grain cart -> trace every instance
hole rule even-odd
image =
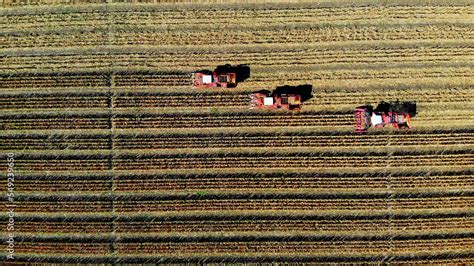
[[[381,101],[375,110],[371,105],[360,106],[355,109],[355,131],[359,133],[367,132],[370,127],[380,128],[390,124],[395,128],[399,129],[406,128],[411,128],[410,123],[411,118],[415,117],[416,113],[416,102],[399,102],[398,100],[395,102],[387,102]]]

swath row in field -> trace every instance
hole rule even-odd
[[[474,204],[473,191],[449,191],[447,192],[413,193],[387,193],[319,194],[290,193],[286,194],[214,194],[198,195],[194,194],[176,195],[165,195],[127,194],[110,196],[106,195],[22,195],[18,194],[16,198],[17,206],[15,211],[21,213],[71,212],[78,213],[117,212],[131,213],[144,212],[208,211],[228,211],[287,210],[352,211],[384,211],[388,209],[395,210],[412,210],[431,209],[435,210],[452,209],[460,210],[468,208]]]
[[[168,134],[104,134],[100,135],[32,134],[0,135],[0,150],[52,150],[59,149],[102,150],[106,149],[125,150],[203,148],[244,148],[248,147],[257,148],[304,147],[318,147],[322,148],[347,147],[394,147],[398,146],[453,145],[474,145],[474,129],[458,130],[410,131],[371,132],[366,134],[356,134],[352,131],[330,132],[294,132],[272,133],[247,133],[185,134],[172,133]]]
[[[57,129],[107,129],[112,127],[120,129],[135,128],[204,128],[231,127],[262,127],[317,126],[353,126],[353,114],[349,112],[315,112],[285,113],[253,112],[251,113],[227,113],[181,114],[177,113],[169,114],[116,114],[112,115],[107,113],[101,114],[71,114],[73,115],[35,114],[5,115],[0,116],[4,122],[0,125],[0,129],[7,130]]]
[[[160,29],[146,28],[116,28],[104,27],[100,29],[84,29],[77,31],[45,32],[37,36],[31,36],[29,32],[22,33],[18,32],[7,33],[0,36],[0,49],[14,48],[63,47],[118,45],[148,45],[152,46],[169,45],[188,45],[198,46],[202,45],[245,44],[279,43],[284,44],[332,42],[378,40],[417,40],[440,39],[470,39],[474,38],[470,25],[460,24],[445,24],[439,25],[418,25],[414,24],[402,25],[366,26],[355,25],[351,27],[312,26],[308,25],[288,27],[283,26],[273,27],[255,27],[247,29],[234,29],[230,31],[222,31],[217,35],[212,31],[188,28],[180,31],[164,31]],[[109,30],[114,31],[114,38],[109,38]]]
[[[108,107],[119,108],[157,108],[180,107],[250,107],[250,92],[230,92],[222,91],[216,92],[202,91],[195,93],[115,93],[109,92],[97,93],[45,93],[0,95],[0,109],[29,109],[70,108],[104,108]],[[311,99],[303,104],[310,106],[345,105],[352,105],[356,106],[368,102],[376,103],[381,100],[405,98],[425,103],[452,103],[456,102],[465,103],[474,101],[471,90],[466,88],[453,88],[449,90],[435,89],[418,90],[414,91],[404,90],[377,92],[329,93],[314,91]]]
[[[125,216],[84,216],[78,217],[56,216],[52,217],[34,216],[20,216],[15,219],[15,225],[18,232],[39,234],[60,233],[106,234],[110,231],[110,223],[114,223],[114,229],[116,234],[138,233],[143,234],[196,233],[214,233],[229,232],[238,233],[257,232],[261,233],[276,232],[322,232],[326,234],[342,234],[367,233],[378,234],[385,233],[402,234],[420,232],[426,233],[433,232],[467,231],[474,226],[474,213],[458,212],[460,213],[400,214],[335,215],[294,214],[290,215],[274,214],[249,214],[245,213],[224,215],[216,214],[178,215],[157,216],[152,214]]]
[[[98,26],[107,26],[111,19],[137,27],[149,26],[149,21],[153,21],[157,26],[164,23],[173,28],[214,23],[220,24],[224,27],[237,24],[242,27],[246,27],[258,25],[279,25],[283,23],[312,23],[324,21],[328,23],[358,22],[365,23],[382,19],[412,20],[416,16],[416,21],[451,20],[468,16],[472,13],[472,7],[468,6],[430,6],[392,7],[384,6],[383,8],[366,6],[362,7],[349,7],[325,8],[308,3],[294,3],[290,6],[279,3],[274,3],[270,6],[266,5],[238,3],[240,5],[230,4],[223,6],[212,5],[213,11],[208,10],[208,5],[190,6],[182,6],[179,11],[168,9],[164,6],[155,6],[149,5],[145,8],[140,6],[128,5],[125,11],[122,6],[111,6],[106,9],[100,6],[95,6],[94,9],[56,10],[52,9],[48,10],[43,9],[40,15],[31,10],[24,13],[16,9],[14,14],[6,13],[0,18],[2,29],[11,31],[21,29],[36,30],[53,26],[64,29],[90,26],[92,24]]]
[[[109,164],[113,164],[113,170],[152,170],[187,169],[258,169],[281,168],[356,168],[373,167],[377,168],[398,167],[443,167],[462,166],[466,167],[474,164],[474,152],[467,150],[417,152],[419,151],[387,152],[371,152],[367,153],[357,152],[321,153],[322,152],[306,153],[291,152],[285,153],[231,153],[177,154],[123,154],[114,156],[110,154],[104,155],[59,155],[52,156],[47,154],[18,154],[15,161],[17,171],[94,171],[111,169]],[[0,168],[6,171],[6,165]]]
[[[59,192],[63,191],[72,192],[94,192],[109,191],[113,184],[115,192],[150,191],[205,191],[222,189],[228,191],[262,191],[282,189],[293,190],[342,190],[379,189],[383,190],[389,187],[393,190],[454,189],[470,189],[474,188],[473,170],[465,170],[463,171],[415,171],[411,173],[398,172],[394,171],[354,173],[349,172],[327,173],[312,172],[304,173],[287,171],[281,172],[258,173],[252,172],[229,173],[183,174],[116,173],[112,174],[101,173],[89,174],[27,174],[17,173],[15,180],[15,191],[20,192]],[[7,180],[3,178],[0,182],[5,188]]]
[[[18,252],[30,252],[37,253],[49,248],[50,252],[81,254],[81,245],[85,246],[90,253],[97,254],[103,254],[109,252],[109,244],[113,241],[115,247],[123,254],[149,253],[154,254],[192,254],[209,254],[229,253],[234,254],[277,253],[316,254],[335,255],[343,252],[347,254],[377,254],[389,252],[396,254],[405,253],[422,253],[426,250],[426,246],[430,246],[430,252],[462,251],[469,251],[469,246],[474,244],[472,234],[467,233],[445,234],[403,236],[346,236],[342,237],[328,236],[261,236],[179,237],[123,236],[117,240],[109,237],[63,237],[59,236],[53,237],[18,237]]]
[[[272,67],[311,66],[318,65],[322,67],[335,66],[349,66],[353,67],[370,64],[412,64],[450,62],[454,62],[474,56],[474,48],[450,45],[446,47],[389,47],[341,49],[313,48],[272,48],[270,53],[261,48],[261,51],[253,51],[257,48],[240,49],[236,51],[222,50],[217,49],[213,51],[178,51],[173,52],[149,51],[143,52],[135,50],[110,52],[106,54],[100,49],[96,51],[87,51],[87,56],[82,53],[35,55],[31,54],[0,57],[0,70],[14,73],[20,69],[24,71],[63,71],[107,69],[112,66],[117,67],[152,67],[160,69],[173,69],[177,68],[193,70],[198,69],[205,69],[212,65],[237,64],[244,62],[251,62],[252,67]],[[48,65],[41,65],[47,60]]]

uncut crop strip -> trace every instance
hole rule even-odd
[[[461,231],[466,230],[474,226],[474,217],[468,213],[456,213],[452,214],[439,214],[417,215],[410,214],[354,216],[346,215],[333,216],[303,215],[262,215],[258,214],[252,215],[246,214],[234,215],[210,215],[156,216],[148,214],[144,216],[121,216],[116,218],[109,216],[87,216],[75,217],[59,216],[55,217],[25,216],[18,217],[15,222],[19,232],[40,234],[59,233],[98,233],[106,234],[110,229],[109,223],[115,222],[116,234],[126,234],[135,233],[146,234],[169,233],[209,233],[232,232],[236,233],[253,232],[263,233],[276,232],[322,232],[329,234],[375,233],[380,234],[390,232],[394,234],[400,233]]]
[[[222,31],[217,36],[214,32],[201,29],[193,29],[189,27],[179,31],[164,31],[159,28],[122,28],[117,26],[69,31],[46,31],[38,36],[31,36],[29,32],[13,32],[0,36],[0,48],[66,47],[109,45],[149,45],[153,46],[160,45],[189,45],[195,46],[204,45],[241,44],[282,43],[282,44],[315,43],[343,41],[392,40],[464,39],[473,39],[473,34],[469,25],[460,24],[448,25],[421,25],[411,24],[405,25],[361,26],[360,25],[335,27],[328,26],[316,27],[309,25],[296,25],[291,28],[281,26],[271,27],[252,27],[244,29],[238,28]],[[111,29],[114,33],[114,38],[108,38],[108,33]]]
[[[391,48],[366,49],[356,48],[350,50],[313,48],[295,48],[288,50],[277,49],[273,48],[271,53],[262,49],[261,51],[250,51],[242,49],[238,51],[218,50],[204,53],[200,51],[185,51],[167,52],[153,51],[153,55],[149,52],[129,51],[123,51],[106,54],[100,51],[85,55],[73,53],[69,54],[27,55],[19,55],[0,58],[0,70],[7,72],[13,72],[17,69],[24,71],[48,71],[53,70],[62,71],[106,69],[112,65],[116,67],[143,67],[152,66],[161,69],[176,69],[179,65],[179,69],[194,70],[208,67],[214,65],[220,65],[229,63],[236,64],[240,62],[251,62],[252,67],[297,66],[314,66],[347,65],[401,63],[414,63],[453,62],[474,57],[474,48],[456,47]],[[44,66],[40,65],[47,60],[48,64]],[[293,60],[298,57],[298,61]]]
[[[270,6],[241,4],[237,6],[230,4],[225,7],[213,5],[213,8],[217,8],[223,12],[213,12],[202,8],[207,5],[189,7],[179,10],[150,6],[143,8],[139,6],[130,6],[125,10],[119,6],[110,7],[106,10],[99,6],[92,8],[63,11],[55,10],[43,12],[41,15],[35,12],[18,12],[14,15],[8,13],[0,18],[0,24],[3,30],[13,31],[20,28],[30,30],[40,28],[55,26],[59,28],[65,28],[90,27],[91,23],[98,26],[107,26],[111,17],[116,20],[120,20],[136,27],[149,25],[148,21],[153,21],[156,25],[164,24],[174,28],[178,27],[216,23],[226,26],[236,24],[242,26],[265,25],[278,25],[282,23],[313,23],[323,21],[333,23],[337,22],[372,21],[382,19],[412,20],[415,16],[418,21],[429,20],[427,21],[455,19],[472,14],[472,6],[432,6],[390,7],[386,6],[382,7],[369,6],[365,7],[350,7],[324,8],[306,3],[293,3],[292,6],[277,4]]]
[[[321,126],[353,126],[353,114],[345,112],[319,113],[314,112],[294,113],[273,113],[253,112],[251,113],[240,113],[218,114],[207,113],[203,114],[125,114],[119,114],[112,116],[109,114],[89,114],[67,115],[37,114],[6,115],[0,116],[4,122],[0,125],[0,129],[7,130],[60,129],[103,129],[110,128],[111,123],[117,129],[138,128],[206,128],[229,127],[287,127],[296,126],[300,127]]]
[[[468,129],[455,131],[443,131],[373,132],[362,135],[351,132],[314,132],[260,133],[250,134],[246,133],[222,134],[164,134],[102,135],[96,135],[32,134],[0,135],[0,150],[44,150],[67,149],[96,150],[107,150],[113,147],[117,150],[169,149],[198,148],[243,148],[250,147],[254,148],[285,147],[318,147],[322,148],[349,147],[388,147],[404,146],[451,145],[474,145],[474,132]]]
[[[469,208],[474,202],[473,192],[440,192],[438,193],[371,193],[339,194],[212,194],[201,196],[195,194],[179,195],[156,195],[128,194],[109,196],[89,195],[74,195],[70,194],[57,196],[35,195],[18,195],[16,211],[20,213],[30,213],[63,212],[86,213],[109,212],[113,209],[117,212],[127,213],[146,212],[206,211],[253,211],[274,210],[309,211],[314,210],[337,211],[386,211],[389,207],[393,210],[418,210],[429,209],[438,210],[455,209],[459,210]]]
[[[23,175],[18,173],[15,182],[15,189],[19,192],[25,192],[40,191],[44,192],[79,191],[90,192],[109,191],[113,179],[116,192],[149,191],[179,191],[183,190],[192,191],[222,190],[245,191],[267,191],[272,189],[305,190],[318,189],[323,191],[369,189],[386,189],[389,184],[392,190],[429,189],[465,189],[474,187],[473,171],[466,170],[464,171],[444,171],[440,172],[432,171],[424,171],[412,173],[387,172],[379,173],[349,173],[345,172],[333,174],[329,173],[306,173],[284,172],[260,173],[240,173],[218,174],[214,173],[202,174],[114,174],[95,174],[91,175],[77,174],[43,174]],[[6,185],[6,180],[0,180],[0,184]]]
[[[311,81],[315,84],[320,80],[368,80],[379,79],[379,81],[404,78],[425,78],[460,77],[472,77],[474,73],[471,68],[463,67],[446,67],[442,68],[438,67],[421,68],[413,67],[406,67],[404,68],[392,68],[370,69],[349,69],[328,71],[326,70],[318,70],[314,68],[301,69],[301,71],[293,72],[297,68],[290,69],[284,72],[280,70],[275,70],[267,73],[263,72],[252,73],[252,81],[246,82],[246,86],[262,83],[271,84],[280,83],[276,86],[281,85],[281,81],[288,82],[301,82],[303,79],[306,83]]]

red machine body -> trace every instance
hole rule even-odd
[[[355,131],[359,133],[367,132],[370,127],[379,128],[384,127],[387,125],[391,125],[395,128],[400,129],[404,128],[409,129],[411,128],[410,122],[412,117],[416,116],[416,103],[412,102],[404,102],[402,103],[398,102],[381,102],[375,110],[373,110],[372,106],[360,106],[355,109]]]
[[[226,88],[232,88],[237,86],[237,74],[229,64],[224,66],[220,66],[216,68],[213,72],[206,70],[199,71],[193,73],[193,83],[195,87],[202,88],[213,88],[217,87]]]
[[[295,94],[275,94],[271,93],[254,93],[251,95],[252,101],[252,106],[255,108],[270,109],[274,109],[285,108],[289,110],[300,110],[302,103],[301,99],[301,95]]]

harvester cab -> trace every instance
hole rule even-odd
[[[374,110],[371,105],[357,107],[355,110],[355,131],[359,133],[367,132],[370,127],[380,128],[386,125],[391,125],[395,128],[399,129],[406,128],[411,128],[410,121],[416,114],[416,102],[386,102],[382,101]]]

